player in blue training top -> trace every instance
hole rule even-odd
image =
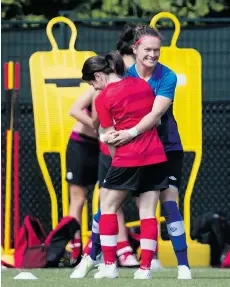
[[[150,129],[161,121],[161,123],[158,127],[158,132],[164,147],[168,161],[166,171],[169,178],[169,188],[161,192],[160,201],[161,199],[163,210],[163,214],[166,219],[167,228],[178,262],[178,279],[191,279],[191,273],[188,261],[186,238],[184,224],[183,220],[176,203],[181,178],[183,161],[183,150],[176,121],[173,115],[173,103],[177,81],[176,74],[167,67],[158,62],[160,56],[161,36],[157,30],[146,26],[139,26],[135,28],[134,37],[134,41],[133,50],[136,57],[136,63],[128,69],[126,76],[141,78],[148,82],[156,96],[152,111],[141,120],[134,128],[132,135],[128,130],[118,131],[114,133],[115,139],[108,143],[118,146],[124,145],[140,134]]]

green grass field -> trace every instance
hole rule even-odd
[[[230,270],[224,269],[215,269],[207,268],[201,269],[193,268],[193,280],[177,280],[177,269],[167,269],[157,272],[153,272],[152,280],[134,280],[132,279],[135,269],[121,269],[120,270],[120,278],[111,280],[107,279],[96,280],[92,278],[95,271],[92,271],[87,278],[81,279],[69,279],[70,274],[73,273],[71,269],[52,269],[23,270],[23,271],[27,271],[31,272],[39,279],[35,280],[14,280],[13,278],[22,271],[18,270],[9,269],[1,271],[2,279],[2,287],[25,287],[29,286],[34,287],[65,287],[69,286],[96,287],[139,287],[143,286],[168,287],[193,286],[191,287],[200,286],[208,287],[213,286],[217,287],[221,286],[226,287],[230,286]]]

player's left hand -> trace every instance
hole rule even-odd
[[[128,130],[121,130],[119,131],[114,131],[113,134],[114,138],[108,142],[110,144],[116,147],[118,146],[122,146],[122,145],[126,144],[132,140],[134,138],[129,134]]]

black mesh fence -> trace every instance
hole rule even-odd
[[[221,22],[220,18],[218,22],[213,24],[204,22],[199,25],[194,22],[189,22],[189,24],[181,29],[181,32],[177,43],[179,48],[193,48],[200,52],[202,59],[203,76],[202,83],[202,95],[204,101],[228,101],[229,97],[230,83],[229,79],[230,71],[230,51],[229,47],[230,29],[230,17],[229,21]],[[46,35],[45,25],[36,25],[39,27],[33,27],[34,24],[29,24],[25,27],[24,21],[17,24],[7,21],[2,21],[2,63],[10,60],[21,62],[22,76],[20,96],[23,103],[32,103],[29,72],[29,59],[31,55],[37,51],[50,51],[51,47],[48,39]],[[103,54],[116,49],[116,42],[125,22],[115,22],[111,23],[106,21],[102,24],[98,23],[97,24],[88,22],[75,22],[78,31],[78,35],[76,43],[76,49],[94,51],[99,54]],[[70,31],[65,25],[57,26],[53,29],[54,36],[60,48],[64,47],[67,48],[69,41]],[[161,29],[164,39],[163,45],[167,46],[170,42],[174,29],[165,28]],[[147,22],[144,18],[141,23]]]
[[[230,102],[218,102],[214,103],[203,103],[203,155],[201,165],[192,196],[191,203],[191,216],[193,218],[207,211],[223,211],[227,213],[230,220],[230,195],[229,191],[230,181]],[[21,223],[26,214],[31,214],[39,218],[46,231],[51,230],[51,207],[49,195],[36,156],[34,128],[33,110],[31,105],[24,105],[20,107],[21,112],[19,120],[20,144],[20,219]],[[59,219],[62,215],[60,156],[56,153],[45,154],[45,158],[55,189],[57,195],[58,203]],[[6,142],[5,134],[6,126],[6,114],[4,105],[2,105],[2,132],[1,136],[2,144],[2,149],[1,153],[2,159],[2,179],[3,203],[5,196],[5,190]],[[180,198],[180,203],[181,211],[183,211],[183,199],[194,158],[194,154],[190,153],[186,153],[184,163],[184,169],[181,187]],[[125,207],[126,220],[130,221],[138,219],[135,204],[131,201],[127,201]],[[91,223],[91,207],[92,191],[89,194],[89,226]],[[91,191],[93,187],[88,187]]]

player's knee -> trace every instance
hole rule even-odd
[[[84,202],[86,197],[86,193],[85,188],[79,186],[73,185],[71,185],[70,188],[70,199],[71,201],[80,202],[78,203]]]
[[[150,207],[148,208],[139,208],[139,216],[141,220],[143,219],[150,218],[154,218],[155,216],[155,210],[152,206],[152,208]]]
[[[78,195],[74,194],[76,195],[72,196],[71,195],[70,204],[75,206],[77,208],[75,209],[82,208],[84,205],[85,201],[85,197],[81,196],[82,195]]]
[[[103,201],[101,204],[101,211],[103,214],[108,213],[116,213],[117,211],[116,204],[113,203],[115,202]]]
[[[157,204],[159,200],[159,192],[155,192],[151,191],[153,192],[147,192],[140,195],[139,204],[139,211],[140,219],[156,217],[155,216]]]
[[[171,185],[170,185],[168,189],[165,190],[160,193],[160,200],[161,202],[174,201],[176,202],[176,200],[178,196],[178,189],[175,187]]]
[[[119,209],[120,205],[117,199],[115,199],[109,196],[107,196],[101,203],[101,213],[117,213],[118,209]]]
[[[156,210],[156,206],[153,201],[152,203],[150,200],[150,202],[146,203],[148,202],[144,203],[146,204],[140,203],[139,209],[139,213],[140,219],[150,218],[155,217]]]

